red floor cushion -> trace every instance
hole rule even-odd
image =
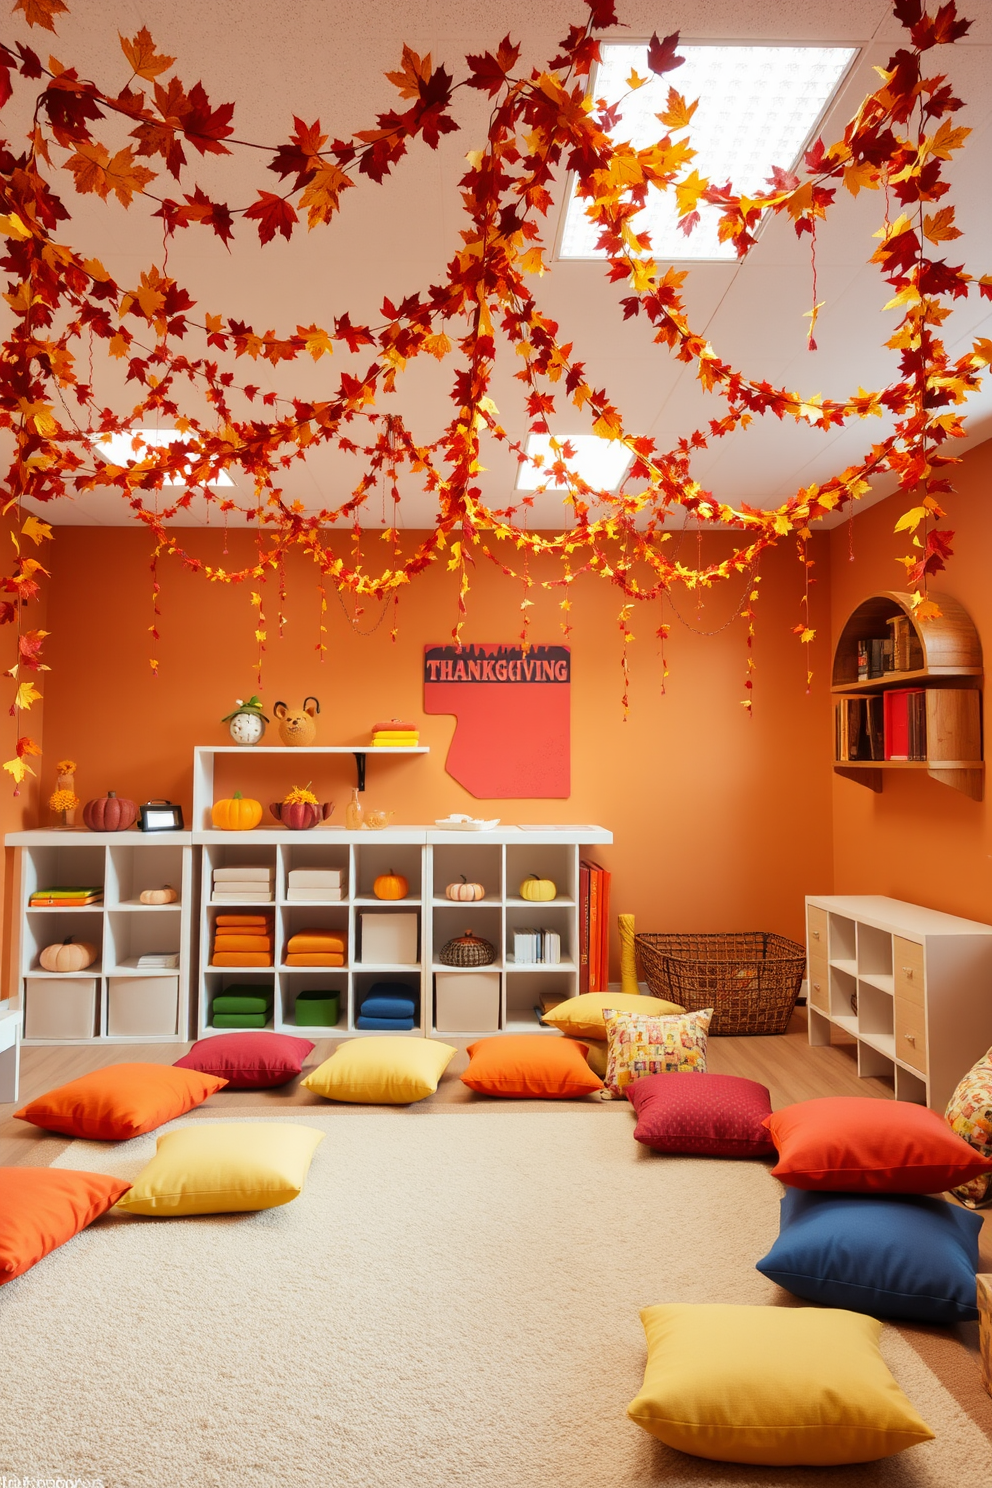
[[[760,1083],[744,1078],[713,1073],[675,1072],[647,1076],[628,1085],[626,1093],[638,1116],[634,1138],[654,1150],[667,1153],[688,1153],[717,1156],[742,1157],[771,1154],[775,1149],[763,1122],[772,1113],[769,1091]]]
[[[152,1130],[196,1107],[228,1083],[223,1078],[155,1063],[121,1063],[97,1070],[55,1089],[16,1112],[15,1117],[48,1130],[75,1137],[122,1141]]]
[[[0,1285],[20,1275],[111,1208],[131,1186],[129,1181],[90,1172],[16,1166],[0,1168]]]
[[[285,1085],[301,1073],[303,1062],[316,1046],[310,1040],[293,1036],[268,1032],[235,1032],[206,1038],[196,1042],[188,1053],[175,1062],[173,1068],[193,1070],[225,1078],[229,1089],[264,1089]]]
[[[541,1034],[503,1035],[476,1041],[467,1048],[471,1063],[460,1079],[471,1089],[480,1093],[501,1097],[559,1099],[585,1095],[603,1088],[602,1080],[592,1072],[586,1060],[586,1047],[578,1041]]]

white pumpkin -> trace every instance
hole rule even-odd
[[[160,889],[146,889],[139,894],[139,902],[146,905],[158,905],[175,903],[178,899],[178,892],[170,885],[166,884]]]
[[[445,892],[446,897],[450,900],[458,902],[474,902],[484,899],[486,890],[481,883],[467,881],[465,875],[461,875],[461,880],[447,885]]]

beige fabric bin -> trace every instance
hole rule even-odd
[[[416,965],[418,961],[417,949],[419,916],[415,913],[396,912],[392,913],[362,913],[361,918],[361,963],[376,965]]]
[[[30,1039],[59,1039],[92,1038],[97,1032],[97,979],[66,977],[51,978],[29,977],[25,979],[25,1012],[24,1037]]]
[[[498,973],[482,971],[435,973],[435,1028],[438,1033],[480,1032],[499,1031],[500,977]]]
[[[125,1036],[174,1036],[177,1032],[179,1001],[179,976],[109,977],[108,982],[108,1035]]]

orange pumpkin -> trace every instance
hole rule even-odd
[[[165,885],[161,888],[143,890],[139,896],[139,903],[147,905],[156,905],[171,904],[178,901],[178,892],[170,885]]]
[[[78,972],[90,966],[97,960],[98,952],[95,945],[81,941],[76,941],[70,936],[60,943],[49,945],[42,950],[39,957],[41,967],[46,971],[63,973]]]
[[[373,886],[373,892],[376,897],[383,900],[397,900],[402,899],[407,895],[409,888],[408,880],[400,874],[394,874],[391,869],[389,873],[380,875],[375,879]]]
[[[262,819],[263,809],[260,802],[242,796],[241,792],[236,792],[232,798],[220,800],[214,803],[211,813],[213,825],[223,830],[242,831],[255,829]]]

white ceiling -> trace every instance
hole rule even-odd
[[[492,47],[506,32],[523,44],[522,64],[547,61],[570,24],[586,14],[578,0],[416,1],[290,0],[71,0],[55,39],[11,21],[4,29],[110,87],[121,87],[128,73],[116,39],[146,23],[188,87],[200,77],[213,104],[236,100],[236,136],[273,145],[288,137],[294,113],[338,136],[366,127],[398,97],[382,73],[396,66],[404,42],[460,75],[463,55]],[[437,282],[458,243],[460,203],[457,185],[467,151],[483,143],[488,100],[463,89],[457,95],[461,132],[443,138],[437,153],[416,143],[382,187],[366,182],[344,194],[342,212],[332,225],[260,248],[252,225],[240,224],[231,254],[207,229],[190,228],[169,243],[169,273],[188,288],[202,310],[282,333],[350,311],[353,320],[376,319],[379,303]],[[808,240],[798,242],[789,223],[770,222],[744,264],[704,263],[691,268],[684,292],[691,321],[723,357],[749,375],[835,399],[897,378],[896,355],[882,346],[897,315],[881,310],[890,294],[869,259],[882,208],[878,193],[842,194],[817,237],[818,351],[805,350],[811,282]],[[631,432],[653,436],[663,447],[722,412],[722,403],[699,392],[691,370],[654,344],[643,321],[623,323],[618,305],[627,288],[610,284],[596,262],[555,262],[537,293],[599,388],[606,386]],[[684,39],[854,42],[861,52],[824,126],[825,138],[835,138],[903,34],[886,0],[834,0],[828,5],[804,6],[785,0],[687,0],[677,9],[634,0],[619,7],[629,29],[613,36],[638,39],[679,26]],[[767,419],[714,445],[695,459],[693,474],[723,502],[777,505],[798,487],[857,461],[887,426],[876,419],[827,433]],[[967,106],[956,118],[975,133],[948,170],[961,238],[947,247],[975,275],[987,272],[992,223],[989,165],[992,128],[992,0],[964,0],[963,12],[976,18],[970,36],[937,59]],[[74,218],[65,236],[128,287],[162,252],[160,226],[140,199],[130,210],[73,194],[67,175],[59,184]],[[450,416],[449,388],[456,364],[419,357],[380,407],[402,413],[420,442],[435,439]],[[220,200],[242,206],[273,185],[265,153],[237,149],[230,157],[197,159],[190,176]],[[285,473],[284,491],[310,508],[338,505],[360,473],[354,459],[323,449]],[[238,379],[287,396],[325,397],[350,358],[338,353],[314,365],[308,357],[276,369],[261,361],[236,363]],[[122,498],[104,491],[46,505],[45,516],[58,523],[127,524]],[[964,350],[974,334],[992,335],[992,304],[975,298],[957,304],[945,327],[951,353]],[[527,435],[515,357],[506,356],[497,371],[492,393],[511,436]],[[483,479],[484,499],[497,508],[512,502],[516,463],[501,449],[491,449]],[[135,401],[121,380],[121,366],[96,358],[97,398],[121,411]],[[408,529],[433,525],[431,503],[406,477],[399,521]],[[986,388],[969,405],[970,443],[992,434],[992,389]],[[531,526],[561,526],[560,496],[539,496]],[[589,423],[567,406],[555,430],[584,433]],[[555,241],[565,183],[560,181],[546,236]],[[180,522],[194,527],[209,519],[202,499]],[[382,521],[383,502],[373,498],[365,521]],[[245,505],[251,502],[251,484],[232,472]],[[176,195],[170,177],[152,185]]]

